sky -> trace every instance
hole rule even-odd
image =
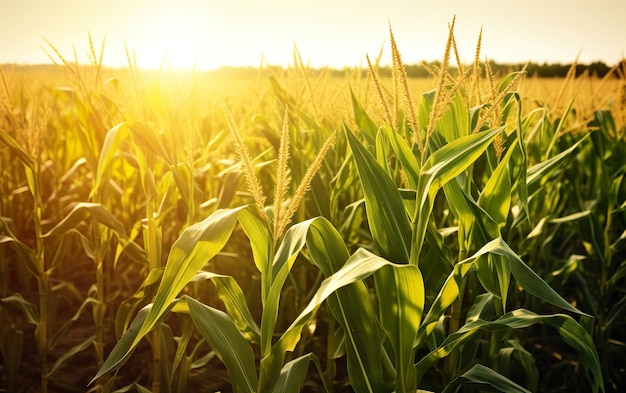
[[[522,63],[528,61],[540,63],[572,63],[578,55],[581,63],[602,61],[611,67],[626,55],[626,0],[528,0],[522,1],[494,0],[404,0],[267,0],[263,1],[243,0],[0,0],[0,63],[36,64],[51,63],[49,55],[58,60],[47,42],[51,43],[65,59],[74,60],[74,50],[80,62],[89,62],[89,35],[98,52],[105,41],[103,65],[117,67],[127,66],[126,47],[135,56],[140,67],[157,68],[163,62],[173,68],[213,69],[223,66],[258,66],[263,58],[267,64],[286,66],[293,63],[294,45],[298,48],[303,61],[312,67],[351,67],[364,65],[366,55],[373,59],[383,50],[381,64],[390,64],[389,31],[390,25],[405,64],[442,59],[450,22],[456,16],[455,35],[461,61],[472,63],[479,33],[483,29],[481,57],[504,63]]]

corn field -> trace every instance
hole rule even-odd
[[[390,31],[393,76],[383,76],[377,71],[382,58],[367,59],[367,68],[347,70],[341,79],[305,66],[296,50],[289,68],[228,69],[210,73],[138,69],[129,54],[128,70],[103,68],[103,51],[92,47],[91,65],[79,65],[52,48],[58,66],[54,70],[0,67],[0,392],[338,392],[486,392],[619,392],[626,388],[626,69],[616,67],[603,79],[590,75],[548,81],[529,77],[523,69],[496,76],[481,58],[479,37],[474,64],[463,65],[458,57],[452,22],[440,65],[429,69],[431,80],[410,80],[405,73],[398,44]]]

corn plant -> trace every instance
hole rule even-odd
[[[544,149],[551,148],[555,157],[560,157],[580,164],[560,165],[552,169],[550,177],[559,181],[552,181],[537,189],[536,199],[553,201],[551,205],[533,204],[527,224],[529,234],[520,242],[521,250],[533,263],[534,268],[582,309],[598,317],[591,332],[597,345],[607,391],[618,391],[623,382],[623,374],[609,365],[623,358],[618,332],[624,307],[621,301],[621,284],[623,269],[620,256],[623,252],[622,237],[624,226],[622,214],[624,173],[620,160],[623,143],[610,111],[598,110],[589,125],[590,129],[584,138],[572,133],[559,133],[559,128],[549,125],[543,129]],[[565,365],[555,364],[554,371],[564,374],[568,372]],[[546,348],[541,352],[566,352],[554,345]]]
[[[21,261],[26,265],[29,272],[36,278],[39,297],[37,306],[16,295],[3,299],[3,303],[18,309],[22,308],[28,321],[36,326],[35,336],[41,369],[41,389],[46,393],[48,386],[49,371],[48,358],[48,352],[50,348],[49,319],[49,308],[50,294],[49,280],[52,268],[45,258],[44,231],[42,220],[43,203],[42,186],[43,169],[42,160],[42,141],[47,123],[41,123],[41,117],[36,120],[31,118],[29,123],[21,126],[29,128],[22,131],[28,134],[28,143],[26,147],[22,146],[5,130],[0,130],[0,137],[3,141],[19,159],[24,168],[29,190],[32,196],[34,213],[32,217],[34,230],[33,246],[29,246],[17,237],[3,220],[2,222],[3,230],[2,243],[10,244],[20,256]],[[18,120],[13,121],[18,126]]]
[[[289,144],[286,117],[279,158],[278,177],[280,181],[276,190],[272,226],[264,209],[264,196],[247,151],[232,119],[228,113],[231,129],[244,165],[249,190],[255,196],[256,204],[233,209],[216,211],[206,219],[186,229],[173,246],[153,304],[140,312],[105,363],[96,378],[123,363],[141,338],[154,328],[165,313],[171,309],[189,313],[197,328],[226,366],[232,379],[233,386],[246,391],[271,390],[277,385],[287,390],[303,384],[311,355],[306,355],[283,365],[287,351],[292,351],[296,345],[304,325],[310,321],[321,303],[333,290],[318,295],[300,315],[276,343],[272,343],[279,308],[280,292],[297,257],[304,245],[307,228],[311,223],[302,224],[303,229],[286,229],[332,141],[332,137],[324,146],[296,191],[291,204],[285,207],[284,200],[288,185],[287,166]],[[232,277],[206,272],[196,275],[197,271],[225,245],[238,219],[250,239],[255,263],[261,274],[261,295],[263,311],[260,329],[252,317],[241,289]],[[231,316],[202,304],[190,297],[174,299],[187,283],[195,279],[211,279]],[[260,345],[261,360],[259,375],[255,370],[253,353],[249,341]]]
[[[457,389],[465,381],[490,385],[497,389],[525,391],[519,385],[498,375],[492,370],[473,363],[480,352],[486,365],[496,368],[498,354],[508,350],[501,340],[510,335],[507,331],[541,322],[556,328],[563,340],[580,352],[594,390],[603,389],[599,360],[590,333],[584,329],[591,317],[571,306],[526,265],[502,238],[514,200],[512,191],[516,189],[519,210],[527,210],[529,187],[532,191],[536,180],[546,175],[546,167],[554,166],[563,156],[551,160],[528,176],[523,139],[525,133],[519,98],[509,90],[520,74],[506,78],[493,93],[491,107],[468,108],[457,85],[445,86],[447,61],[439,68],[439,89],[424,96],[416,113],[408,90],[404,89],[406,109],[398,118],[405,116],[412,136],[409,141],[403,138],[404,130],[393,131],[394,125],[384,124],[378,128],[355,101],[357,124],[363,124],[362,133],[368,143],[364,146],[346,127],[346,133],[362,184],[369,226],[377,253],[391,261],[419,266],[425,278],[426,293],[420,295],[427,311],[412,340],[410,350],[418,352],[425,346],[430,350],[412,367],[413,356],[404,361],[406,373],[396,377],[396,390],[414,388],[426,373],[443,358],[442,381],[447,390]],[[511,275],[522,289],[541,300],[581,316],[581,324],[565,314],[538,315],[523,309],[507,311],[507,299]],[[432,213],[438,203],[444,203],[455,228],[439,228]],[[385,308],[381,307],[381,322],[395,351],[401,346],[394,341],[401,335],[396,331],[385,329]],[[537,388],[533,365],[524,361],[530,390]],[[484,331],[490,332],[486,349],[478,352]],[[402,65],[392,35],[392,49],[396,66]],[[450,248],[445,237],[457,233],[457,245]],[[454,43],[452,28],[444,60]],[[399,177],[407,188],[399,190],[395,181]],[[519,110],[508,121],[511,106]],[[437,194],[443,188],[445,200],[437,200]],[[521,350],[521,356],[527,360],[528,352]],[[488,121],[492,128],[482,128]],[[481,290],[488,291],[483,295],[476,295]],[[484,173],[474,173],[480,167]]]
[[[23,123],[11,116],[13,128],[29,140],[25,146],[13,137],[9,131],[0,130],[0,137],[14,157],[18,157],[26,171],[26,177],[34,202],[35,248],[31,247],[11,225],[3,220],[3,243],[13,245],[21,262],[35,278],[38,284],[39,304],[35,305],[24,299],[17,293],[3,298],[3,303],[11,308],[20,310],[28,322],[36,326],[35,332],[41,368],[41,390],[47,391],[50,379],[57,370],[67,364],[73,356],[93,346],[97,363],[103,363],[104,343],[103,330],[105,307],[104,268],[113,234],[117,237],[120,245],[118,252],[124,249],[130,250],[133,258],[141,260],[143,252],[127,235],[123,224],[108,211],[96,197],[96,202],[72,204],[70,200],[66,200],[71,209],[59,208],[59,199],[54,198],[56,192],[62,193],[66,182],[78,173],[85,166],[89,166],[95,171],[97,161],[93,151],[98,144],[97,131],[106,118],[92,99],[79,100],[80,95],[87,93],[86,80],[80,70],[61,58],[68,71],[78,82],[79,92],[68,88],[57,91],[56,98],[61,102],[66,101],[75,111],[70,118],[75,128],[69,128],[77,134],[61,134],[56,127],[62,120],[50,115],[24,119],[30,123]],[[65,282],[51,286],[55,273],[64,268],[63,260],[69,259],[69,249],[75,246],[83,250],[86,256],[94,261],[96,275],[94,283],[72,317],[60,324],[55,321],[57,292],[75,295],[78,291],[73,283]],[[90,307],[92,311],[96,333],[82,341],[57,358],[53,365],[49,364],[48,355],[62,340],[74,324]],[[81,230],[87,216],[92,217],[91,234],[84,235]],[[55,226],[46,231],[44,220],[57,221]],[[44,178],[47,194],[52,187],[52,195],[45,195],[43,190]],[[82,154],[79,159],[74,155],[78,150]],[[52,175],[53,171],[61,172],[62,176]],[[47,246],[49,250],[47,257],[44,251]],[[44,212],[53,217],[44,217]],[[46,123],[37,125],[43,119]],[[99,69],[101,62],[94,66]],[[48,106],[38,105],[44,109]]]
[[[595,154],[587,153],[591,156],[588,161],[597,167],[597,191],[596,198],[582,199],[580,208],[586,207],[591,208],[591,213],[580,221],[582,238],[588,258],[595,262],[595,274],[585,280],[598,280],[598,292],[586,298],[589,308],[593,314],[598,316],[594,336],[598,347],[607,385],[616,391],[624,382],[624,371],[615,370],[609,374],[610,366],[624,361],[623,344],[616,338],[623,327],[623,318],[626,304],[623,300],[623,286],[626,269],[622,256],[624,253],[623,238],[626,227],[624,212],[625,193],[623,155],[625,146],[623,140],[619,135],[624,133],[616,128],[611,113],[607,111],[597,111],[591,126],[596,128],[591,137]]]
[[[32,261],[36,242],[48,246],[46,269],[54,284],[48,291],[41,290],[41,296],[50,312],[46,312],[51,329],[36,329],[40,341],[50,343],[44,347],[44,353],[56,352],[45,361],[40,357],[42,385],[47,387],[51,377],[56,385],[70,383],[54,376],[62,366],[75,362],[79,353],[92,349],[95,369],[102,364],[107,331],[115,308],[115,298],[124,288],[124,280],[117,280],[139,269],[152,269],[152,277],[160,271],[160,250],[178,235],[182,223],[195,221],[201,210],[213,205],[228,206],[235,192],[219,185],[217,157],[187,148],[195,143],[194,122],[185,123],[192,131],[176,135],[175,129],[183,117],[179,103],[168,105],[169,97],[160,97],[150,90],[145,96],[139,81],[131,86],[139,97],[133,103],[117,76],[102,82],[101,56],[91,67],[83,67],[64,58],[51,46],[59,61],[59,81],[67,79],[70,86],[43,91],[40,101],[50,98],[52,103],[46,106],[33,102],[33,114],[21,115],[31,109],[27,99],[11,93],[2,73],[5,98],[2,102],[2,168],[4,176],[2,183],[2,212],[11,211],[8,215],[3,214],[0,230],[2,259],[3,329],[2,357],[7,360],[8,383],[15,388],[22,349],[23,332],[14,328],[19,314],[36,327],[40,326],[41,306],[15,292],[31,293],[32,281],[27,275],[41,281]],[[36,241],[22,215],[32,221],[27,172],[34,162],[30,149],[40,141],[42,166],[47,174],[40,176],[43,182],[42,212],[41,241]],[[57,354],[72,328],[89,311],[93,314],[94,332],[65,353]],[[172,378],[167,372],[174,340],[170,333],[165,333],[163,340],[165,362],[160,362],[166,376],[153,378],[155,387],[164,382],[167,392]],[[127,316],[139,302],[132,298],[119,309],[116,326],[121,332],[127,323]],[[80,283],[68,281],[67,276],[85,268],[81,260],[92,260],[95,274],[79,276]],[[172,108],[172,115],[162,119],[163,112],[153,110],[151,100],[158,100],[167,109]],[[153,140],[164,136],[154,131],[154,124],[166,126],[170,140]],[[103,379],[92,390],[111,389],[116,381]],[[75,313],[62,322],[54,318],[57,311]],[[201,148],[208,150],[219,144],[219,134]],[[147,209],[143,234],[139,205]],[[196,181],[199,176],[211,188],[200,190]],[[68,303],[72,308],[56,307],[57,298]],[[21,282],[12,287],[8,278],[17,275]],[[48,123],[44,111],[49,105],[52,113]],[[143,247],[150,250],[151,267]],[[123,122],[141,116],[145,121]],[[217,198],[199,199],[212,194],[220,194]],[[196,366],[188,362],[188,369]],[[236,173],[228,179],[237,179]]]

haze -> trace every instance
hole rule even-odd
[[[0,16],[0,63],[38,64],[51,62],[47,53],[52,54],[48,41],[66,58],[73,59],[75,49],[80,62],[88,62],[88,33],[93,38],[97,51],[106,36],[104,64],[110,66],[127,66],[126,47],[136,55],[139,67],[156,68],[164,60],[174,68],[190,68],[195,64],[203,70],[225,66],[258,66],[263,57],[268,64],[285,66],[292,62],[294,43],[298,48],[305,62],[314,67],[342,67],[363,65],[366,53],[374,58],[384,48],[382,63],[390,63],[388,30],[391,25],[405,64],[441,59],[446,40],[448,24],[456,14],[456,37],[462,61],[472,62],[479,31],[483,28],[482,56],[500,62],[571,63],[579,53],[581,63],[600,61],[612,66],[623,58],[626,46],[626,0],[563,1],[529,0],[522,2],[477,0],[473,1],[331,1],[327,0],[305,1],[276,0],[260,2],[250,0],[216,1],[178,0],[174,1],[124,0],[95,1],[75,0],[2,0]]]

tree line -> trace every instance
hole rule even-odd
[[[565,77],[573,66],[573,63],[566,64],[556,63],[551,64],[547,63],[542,64],[533,62],[529,62],[526,66],[526,70],[529,76],[543,77],[548,78],[561,77]],[[579,76],[585,73],[593,76],[604,77],[615,68],[622,69],[622,75],[626,68],[626,60],[623,60],[615,66],[610,66],[600,61],[593,62],[589,64],[575,64],[575,75]],[[430,74],[424,64],[431,67],[439,67],[442,63],[439,61],[416,64],[405,65],[407,76],[416,78],[423,77],[428,77]],[[498,63],[490,60],[490,65],[492,72],[496,75],[505,75],[511,72],[520,70],[524,68],[525,63],[518,63],[514,64],[508,63]],[[383,66],[379,68],[380,75],[391,75],[391,67],[387,66]],[[449,68],[452,73],[456,72],[456,66]],[[481,66],[483,73],[485,67],[483,63]],[[619,77],[619,73],[614,73],[615,77]]]
[[[494,61],[489,61],[490,67],[495,76],[502,76],[512,72],[522,70],[526,64],[526,72],[531,76],[550,78],[565,77],[574,64],[548,63],[538,63],[534,62],[524,63],[498,63]],[[593,62],[589,64],[575,64],[575,75],[579,76],[585,73],[602,78],[617,68],[618,72],[613,72],[614,77],[624,77],[626,73],[626,58],[614,66],[610,66],[601,61]],[[430,77],[427,67],[434,68],[441,66],[441,61],[432,61],[405,65],[407,76],[413,78]],[[13,64],[0,64],[0,68],[9,69],[18,68],[24,70],[39,72],[59,71],[59,67],[51,64],[23,65]],[[225,66],[215,70],[222,74],[236,74],[236,75],[257,73],[258,69],[254,67]],[[382,76],[391,76],[391,66],[386,65],[378,67],[378,73]],[[344,77],[347,69],[332,68],[328,70],[333,76]],[[271,65],[264,67],[267,72],[280,71],[283,67]],[[456,73],[457,66],[452,66],[448,69],[452,74]],[[481,71],[485,73],[485,65],[481,63]],[[366,68],[362,70],[364,75],[368,72]]]

